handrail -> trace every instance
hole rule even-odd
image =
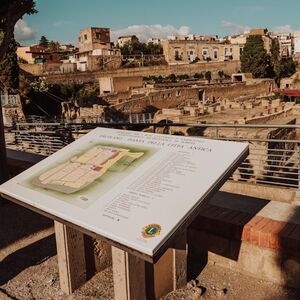
[[[300,129],[300,124],[226,124],[182,123],[136,123],[124,122],[70,123],[60,122],[52,122],[16,123],[16,129],[10,131],[11,135],[15,135],[15,140],[23,151],[35,151],[49,155],[64,147],[75,138],[97,127],[121,128],[126,129],[137,129],[139,130],[148,128],[154,132],[158,128],[186,127],[195,128],[203,128],[199,131],[201,138],[237,141],[244,141],[250,143],[250,154],[234,174],[231,180],[243,182],[254,182],[257,184],[265,184],[279,186],[295,190],[300,190],[300,140],[294,136],[283,136],[282,138],[276,134],[273,139],[268,132],[279,130],[283,132],[290,131],[295,132]],[[252,136],[246,135],[247,129],[260,129],[259,133]],[[201,131],[205,132],[205,129],[211,129],[208,134],[202,137]],[[226,134],[226,129],[232,129],[230,136]]]

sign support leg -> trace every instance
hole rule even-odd
[[[86,262],[85,255],[84,239],[84,235],[78,231],[71,228],[59,222],[55,221],[55,230],[57,249],[57,254],[60,280],[60,284],[62,291],[68,295],[72,294],[73,292],[86,282],[87,278]]]
[[[153,264],[146,262],[141,259],[115,247],[112,247],[112,253],[113,269],[114,283],[115,299],[119,300],[158,299],[172,291],[180,288],[186,285],[187,281],[187,257],[186,234],[184,233],[174,244],[173,248],[171,248],[161,257],[157,263]]]

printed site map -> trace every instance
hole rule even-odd
[[[91,148],[79,156],[73,156],[70,160],[51,169],[42,174],[32,182],[39,187],[60,192],[66,194],[71,194],[80,191],[94,182],[106,173],[110,169],[117,165],[122,160],[126,159],[126,164],[128,165],[137,159],[143,156],[144,152],[132,152],[128,149],[110,147],[98,145]]]

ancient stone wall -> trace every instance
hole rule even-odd
[[[181,74],[192,74],[205,72],[210,70],[217,78],[217,72],[221,70],[230,75],[237,72],[240,68],[240,61],[229,61],[227,62],[216,62],[202,63],[182,65],[165,66],[156,66],[136,68],[122,68],[117,70],[111,71],[85,72],[79,72],[72,74],[65,75],[63,74],[52,74],[46,75],[48,82],[53,83],[67,83],[72,81],[79,82],[84,82],[97,81],[99,77],[123,77],[142,76],[144,77],[153,75],[158,76],[167,76],[173,73],[178,75]],[[36,75],[43,75],[41,73]]]
[[[132,113],[142,113],[147,106],[153,106],[159,109],[168,108],[173,108],[181,104],[187,100],[199,100],[199,88],[189,88],[183,89],[179,88],[177,89],[164,90],[150,93],[149,95],[141,98],[136,99],[115,105],[114,108],[123,112],[127,113],[131,112]]]
[[[209,87],[205,88],[205,96],[211,99],[214,97],[216,98],[227,98],[233,100],[237,98],[241,98],[245,96],[251,96],[255,97],[260,95],[261,96],[265,96],[270,95],[274,89],[275,85],[275,81],[266,79],[266,80],[257,81],[252,84],[238,84],[227,86],[213,87]]]
[[[47,75],[49,73],[61,73],[61,69],[60,68],[62,65],[62,63],[46,63],[44,64],[20,64],[20,68],[24,71],[30,74],[37,76]],[[66,77],[69,75],[62,75]]]

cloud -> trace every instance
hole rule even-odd
[[[33,30],[27,23],[27,22],[21,19],[16,23],[14,31],[16,41],[20,42],[34,40],[35,38],[35,34]]]
[[[295,30],[290,26],[292,25],[281,25],[283,26],[278,26],[273,28],[273,32],[276,33],[293,33]]]
[[[119,36],[130,35],[135,35],[142,41],[146,41],[151,38],[166,38],[171,35],[175,35],[178,34],[182,35],[186,35],[191,33],[191,29],[187,26],[182,26],[178,29],[171,25],[161,26],[163,25],[158,24],[156,25],[136,25],[130,26],[126,28],[121,29],[112,31],[111,33],[111,37],[115,42]]]
[[[225,28],[229,29],[231,34],[241,34],[247,31],[249,31],[250,27],[243,25],[238,24],[228,21],[224,20],[221,22],[221,26],[224,28]]]

